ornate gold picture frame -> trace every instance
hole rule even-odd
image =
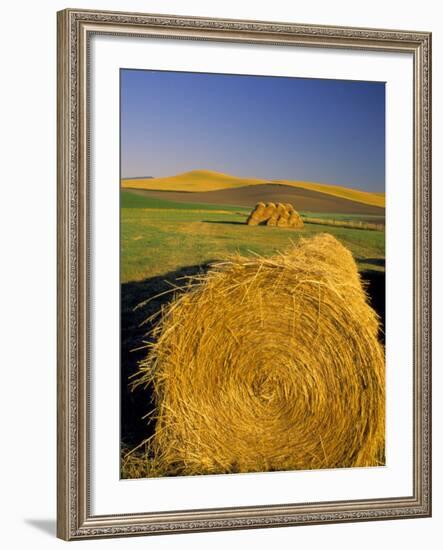
[[[108,12],[69,9],[58,13],[58,375],[58,512],[58,536],[66,540],[136,535],[146,535],[391,519],[426,517],[431,515],[431,174],[431,33],[423,32],[318,26],[287,23],[211,19],[196,17]],[[90,92],[95,69],[90,60],[91,39],[98,36],[159,40],[174,39],[202,42],[258,45],[262,46],[329,49],[359,52],[402,53],[412,55],[413,71],[413,132],[411,136],[413,195],[413,235],[409,235],[413,262],[413,293],[404,299],[412,304],[413,331],[409,336],[412,353],[411,385],[412,389],[412,467],[410,473],[412,492],[404,496],[299,502],[296,494],[291,501],[277,504],[170,510],[159,508],[149,512],[141,509],[134,513],[95,514],[92,507],[91,480],[92,475],[90,449],[94,435],[91,420],[91,345],[91,327],[93,323],[90,272],[92,258],[91,235],[94,212],[91,206],[91,117]]]

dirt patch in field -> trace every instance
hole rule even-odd
[[[376,215],[385,216],[385,209],[329,195],[315,191],[297,188],[279,184],[262,184],[215,191],[199,192],[186,192],[141,190],[131,189],[131,192],[150,197],[154,197],[177,202],[201,203],[253,207],[258,201],[290,203],[299,211],[303,211],[346,214]]]

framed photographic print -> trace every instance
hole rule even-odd
[[[68,9],[58,13],[58,536],[66,540],[87,538],[422,517],[431,515],[430,366],[431,35],[426,32],[351,28]]]

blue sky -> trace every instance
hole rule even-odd
[[[248,76],[122,69],[121,75],[121,177],[166,176],[197,169],[207,169],[245,177],[303,180],[335,184],[383,193],[385,185],[385,83],[276,77]]]

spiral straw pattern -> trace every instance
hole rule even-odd
[[[217,264],[206,274],[191,280],[185,292],[178,295],[165,309],[154,333],[155,340],[140,367],[139,384],[153,384],[156,406],[156,429],[149,446],[150,475],[157,476],[309,469],[380,465],[384,463],[385,402],[384,351],[378,340],[379,320],[369,305],[352,254],[330,234],[323,234],[303,241],[285,253],[268,258],[239,256]]]

